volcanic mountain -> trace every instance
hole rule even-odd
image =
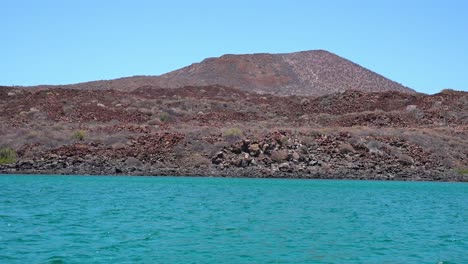
[[[150,86],[162,88],[177,88],[187,86],[197,86],[218,85],[240,89],[245,91],[263,94],[265,93],[286,96],[290,95],[311,96],[318,96],[351,90],[371,92],[397,91],[407,93],[414,93],[414,91],[339,56],[323,50],[315,50],[292,53],[276,54],[265,53],[241,55],[226,55],[216,58],[208,58],[199,63],[195,63],[191,65],[159,76],[138,76],[102,81],[97,81],[61,86],[65,88],[100,90],[106,90],[113,89],[125,91],[132,90],[145,86]],[[49,88],[52,86],[39,86],[45,88]]]
[[[0,173],[90,175],[163,175],[296,178],[468,181],[468,93],[446,89],[435,95],[417,93],[349,61],[325,51],[308,51],[288,54],[225,55],[218,58],[212,58],[160,76],[141,76],[61,86],[42,86],[37,89],[24,89],[20,87],[0,87]]]

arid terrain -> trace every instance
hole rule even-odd
[[[208,58],[199,63],[195,63],[189,66],[158,76],[137,76],[103,81],[99,81],[59,86],[39,86],[35,88],[58,88],[100,90],[114,90],[129,91],[145,86],[150,86],[168,88],[179,88],[189,86],[208,86],[219,85],[238,89],[249,92],[264,94],[273,94],[287,96],[318,96],[353,90],[368,92],[398,91],[408,93],[414,93],[414,91],[341,57],[323,50],[314,50],[293,53],[279,54],[268,54],[224,55],[218,58]]]
[[[1,134],[0,173],[14,173],[164,175],[253,177],[331,178],[405,180],[468,181],[468,93],[448,89],[434,95],[420,94],[336,56],[322,51],[283,55],[227,55],[157,77],[135,77],[133,84],[130,78],[65,86],[13,87],[0,87],[0,128]],[[333,62],[323,66],[316,57],[324,55]],[[253,73],[252,67],[261,64],[266,73]],[[289,59],[291,67],[286,67],[283,63]],[[245,59],[246,64],[238,64]]]

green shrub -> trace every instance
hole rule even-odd
[[[231,128],[226,130],[225,130],[223,134],[226,137],[241,137],[243,134],[242,130],[241,130],[238,128]]]
[[[238,141],[242,138],[243,134],[242,130],[241,130],[238,128],[231,128],[226,130],[225,130],[223,134],[224,137],[227,142],[232,144],[233,143]]]
[[[467,175],[468,173],[468,168],[460,168],[456,170],[458,171],[457,172],[462,175]]]
[[[86,132],[82,130],[81,130],[74,132],[72,135],[72,139],[79,141],[83,141],[84,140],[86,136]]]
[[[0,164],[6,164],[15,163],[16,161],[16,152],[14,149],[7,147],[1,147],[0,150]]]
[[[164,112],[160,114],[159,118],[161,122],[165,122],[169,121],[169,114],[165,112]]]

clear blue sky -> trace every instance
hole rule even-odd
[[[261,1],[247,0],[225,1],[170,1],[40,0],[0,0],[0,85],[64,84],[137,75],[157,75],[212,57],[228,53],[234,54],[264,52],[278,53],[317,49],[324,49],[351,60],[402,84],[426,93],[435,93],[446,87],[468,91],[468,1],[459,0],[421,1],[377,0],[367,1],[298,1]]]

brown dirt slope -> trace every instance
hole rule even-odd
[[[189,85],[210,85],[217,84],[258,93],[270,93],[280,95],[322,95],[351,90],[355,90],[369,92],[396,91],[412,93],[412,90],[364,68],[350,61],[329,52],[320,50],[281,54],[224,55],[218,58],[211,58],[161,76],[157,84],[162,87],[179,87]]]

